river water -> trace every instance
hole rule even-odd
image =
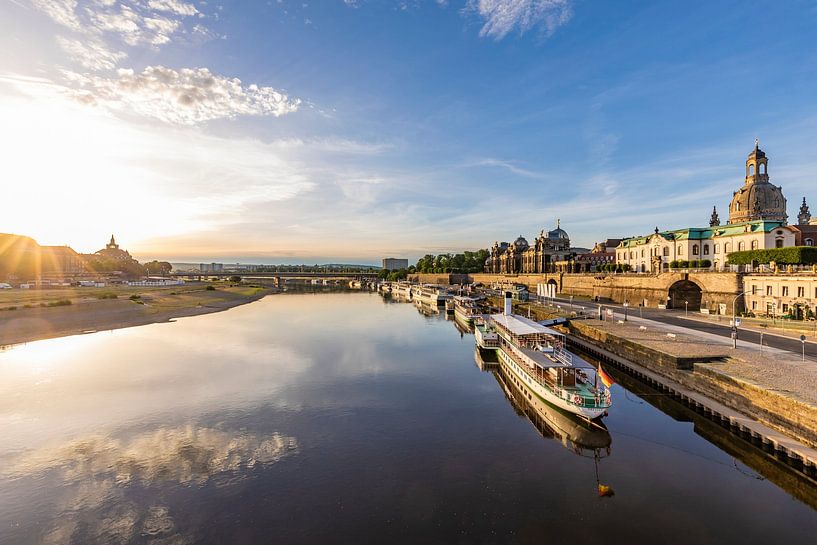
[[[141,327],[30,343],[0,353],[0,542],[5,545],[37,543],[62,544],[131,543],[179,544],[354,543],[762,543],[811,544],[817,542],[817,493],[811,484],[676,404],[615,373],[614,404],[602,430],[587,430],[543,407],[529,405],[500,372],[480,370],[475,363],[473,338],[439,315],[423,316],[413,305],[388,302],[373,294],[279,294],[226,312]],[[599,484],[610,491],[600,497]]]

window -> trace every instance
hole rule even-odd
[[[758,167],[760,175],[761,174],[765,174],[766,172],[766,165],[762,163]]]
[[[753,250],[757,250],[759,245],[757,240],[753,240],[752,242],[751,240],[751,249]]]
[[[805,288],[801,286],[799,287],[797,287],[797,297],[804,297],[805,295]]]
[[[770,286],[766,286],[766,295],[768,296],[772,296],[773,294],[773,287],[769,285]]]
[[[751,289],[751,293],[752,295],[756,295],[758,292],[758,287],[757,285],[753,285]]]
[[[714,244],[714,252],[715,254],[719,254],[720,252],[720,245],[721,244],[718,243]]]
[[[740,202],[736,202],[735,205],[735,209],[736,211],[740,211]]]
[[[728,243],[728,242],[724,244],[724,253],[728,253],[731,252],[731,243]]]
[[[699,248],[697,244],[694,244],[692,247],[692,254],[695,255],[699,255]]]
[[[678,252],[677,250],[678,255],[683,255],[683,246],[679,245],[678,248]]]
[[[745,242],[741,241],[738,244],[738,251],[744,251],[745,249]]]
[[[641,254],[642,259],[645,255],[645,251],[642,247]]]
[[[814,246],[813,239],[809,238],[805,239],[805,246]]]
[[[663,255],[668,257],[670,254],[670,250],[668,246],[664,246],[663,251]]]
[[[751,306],[752,310],[756,310],[757,308],[757,301],[752,301],[752,305]]]
[[[703,255],[709,255],[709,246],[708,244],[704,244],[703,247]]]
[[[789,305],[785,303],[783,303],[782,306],[782,312],[787,314]]]
[[[775,240],[775,247],[778,248],[783,248],[783,246],[784,240],[781,238],[779,238]]]
[[[751,175],[749,176],[754,175],[755,171],[755,166],[752,164],[750,164],[749,167],[749,173],[747,174]]]
[[[789,294],[788,286],[782,286],[781,289],[781,296],[788,296]]]

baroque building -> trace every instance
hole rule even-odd
[[[531,245],[521,234],[513,243],[503,242],[495,242],[490,251],[490,255],[486,260],[484,269],[486,273],[501,274],[531,274],[552,272],[556,271],[556,263],[566,261],[573,257],[570,247],[569,235],[560,226],[558,219],[556,228],[545,233],[543,229]]]
[[[763,151],[759,147],[759,143],[756,139],[754,148],[746,160],[746,172],[743,186],[734,193],[729,208],[729,224],[734,224],[758,220],[776,221],[785,224],[787,220],[786,205],[786,200],[782,192],[782,187],[776,186],[769,182],[768,168],[768,159]]]
[[[768,159],[756,139],[754,148],[749,154],[745,164],[745,175],[743,185],[733,193],[729,208],[729,216],[727,224],[721,226],[717,211],[713,206],[708,228],[687,228],[660,232],[657,227],[652,235],[624,239],[616,249],[616,262],[629,265],[633,271],[658,273],[668,270],[671,261],[697,261],[699,269],[723,270],[727,262],[727,254],[734,251],[787,247],[801,244],[802,233],[810,226],[801,224],[809,215],[805,199],[798,218],[800,226],[787,226],[786,200],[780,187],[769,183]],[[808,241],[817,240],[817,225],[815,235]]]

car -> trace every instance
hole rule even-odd
[[[10,284],[6,283],[0,283],[0,289],[12,289],[12,287]]]

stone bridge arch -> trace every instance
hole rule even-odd
[[[674,282],[668,289],[668,308],[677,309],[686,309],[696,311],[700,310],[703,297],[703,291],[702,287],[692,280],[686,279],[682,279]]]

